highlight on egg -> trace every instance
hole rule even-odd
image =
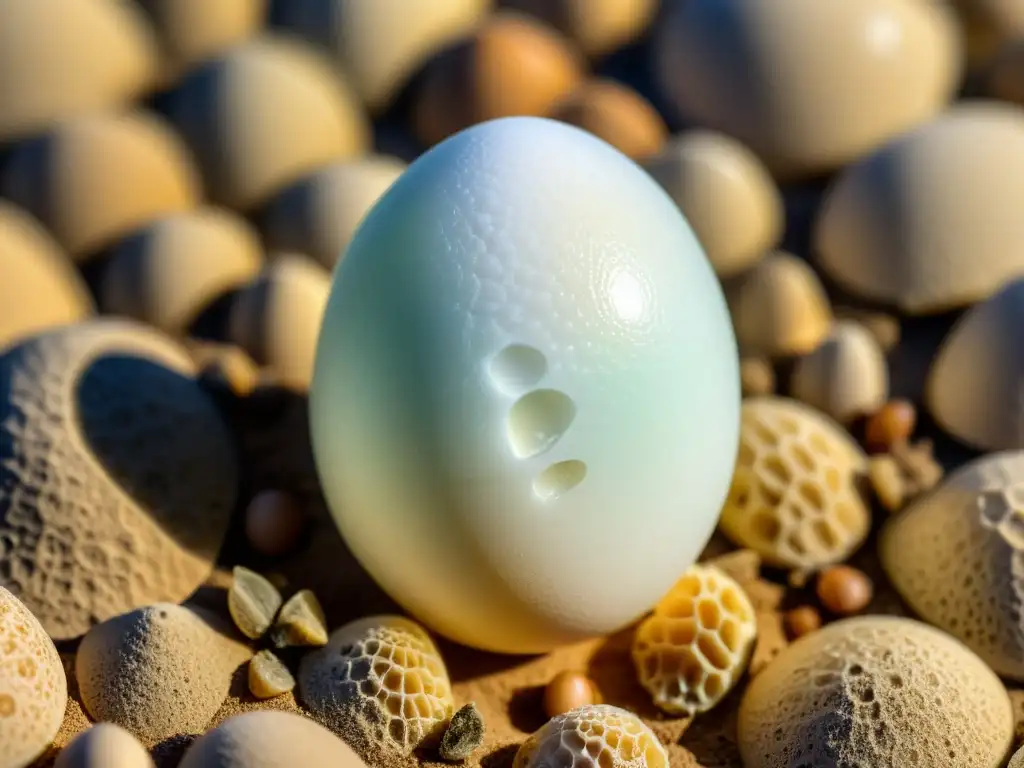
[[[575,127],[543,118],[511,117],[481,123],[444,140],[413,163],[365,216],[335,271],[318,343],[309,404],[315,461],[332,514],[352,553],[390,596],[428,628],[463,644],[494,652],[531,653],[620,629],[648,611],[697,557],[713,530],[731,478],[738,444],[740,391],[738,353],[723,293],[696,236],[670,197],[644,171],[612,147]]]

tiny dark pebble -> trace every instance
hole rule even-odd
[[[451,762],[466,760],[482,743],[484,734],[484,723],[481,715],[474,703],[469,703],[458,710],[453,716],[442,738],[439,753],[442,759]]]

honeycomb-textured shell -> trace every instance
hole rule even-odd
[[[1024,451],[982,456],[959,469],[932,493],[922,497],[886,524],[878,544],[882,565],[894,586],[920,617],[961,639],[1000,675],[1024,681]]]
[[[291,712],[270,710],[245,713],[231,717],[193,743],[185,754],[178,768],[282,768],[289,765],[298,768],[366,768],[365,764],[347,745],[328,730],[305,717]]]
[[[440,738],[455,708],[446,667],[433,641],[424,629],[411,620],[396,616],[372,616],[349,623],[332,633],[327,645],[307,655],[300,666],[299,683],[301,696],[316,718],[342,738],[368,762],[382,752],[408,754],[418,747],[432,744]]]
[[[66,255],[45,229],[28,214],[4,201],[0,201],[0,279],[0,348],[48,328],[80,320],[92,315],[95,310],[92,298],[85,283]]]
[[[154,763],[148,752],[136,738],[120,726],[110,723],[98,723],[74,738],[59,754],[52,768],[154,768]]]
[[[119,112],[90,114],[61,123],[40,138],[18,145],[0,174],[0,193],[30,212],[45,225],[71,257],[77,261],[91,260],[122,238],[160,217],[193,208],[201,197],[200,179],[185,145],[171,127],[154,114],[139,110],[125,113]]]
[[[248,647],[233,639],[230,627],[213,614],[168,603],[160,603],[119,615],[94,627],[82,639],[75,661],[82,703],[95,721],[117,723],[149,747],[176,734],[201,733],[227,697],[233,672],[252,655]]]
[[[104,269],[99,300],[105,313],[139,319],[171,334],[183,334],[201,313],[217,300],[255,277],[262,267],[263,255],[258,235],[244,219],[224,210],[213,208],[199,208],[192,211],[164,217],[125,240],[115,248]]]
[[[988,300],[971,308],[957,322],[934,358],[926,383],[925,402],[932,416],[941,427],[960,441],[985,451],[1024,449],[1024,351],[1020,345],[1022,323],[1024,319],[1024,278],[1009,283]]]
[[[965,101],[842,171],[827,193],[814,227],[814,249],[823,272],[847,293],[870,301],[890,304],[911,315],[935,314],[985,300],[1024,269],[1024,222],[1014,201],[1024,196],[1024,111],[1019,106],[989,101]]]
[[[710,710],[730,691],[744,671],[752,651],[757,632],[754,608],[740,586],[729,576],[713,566],[693,565],[655,607],[653,613],[638,626],[633,641],[632,656],[639,680],[660,708],[672,714],[693,715]]]
[[[331,285],[330,274],[319,264],[301,254],[280,254],[264,270],[240,290],[233,300],[228,320],[228,337],[274,375],[278,382],[299,389],[308,388],[313,372],[318,336]]]
[[[269,249],[277,251],[292,251],[307,254],[331,270],[341,257],[362,219],[386,190],[405,170],[405,163],[389,156],[376,155],[352,161],[333,164],[308,175],[285,190],[271,201],[263,216],[263,230]]]
[[[644,722],[632,713],[611,705],[593,705],[582,707],[552,718],[521,745],[514,759],[513,768],[668,768],[669,764],[667,753],[657,737]]]
[[[835,324],[828,338],[814,351],[797,361],[791,379],[791,392],[795,398],[822,411],[843,424],[848,424],[859,417],[873,413],[887,401],[889,390],[888,369],[884,353],[875,337],[861,324],[844,319]]]
[[[8,587],[29,607],[54,639],[79,637],[97,622],[154,601],[182,601],[208,577],[226,532],[237,491],[237,460],[229,433],[211,400],[196,382],[194,365],[185,351],[161,333],[129,321],[99,319],[50,331],[28,339],[0,357],[0,536],[6,547],[0,562],[0,583]]]
[[[192,71],[169,97],[167,112],[193,151],[203,173],[207,193],[212,201],[236,210],[250,210],[266,203],[277,192],[315,169],[333,161],[362,154],[369,143],[370,127],[360,104],[338,72],[307,47],[295,41],[261,36],[238,45]]]
[[[996,768],[1002,763],[1013,739],[1013,713],[1007,692],[993,672],[965,646],[947,634],[920,622],[898,617],[868,616],[838,621],[797,640],[755,677],[744,695],[739,712],[738,739],[743,764],[752,768],[833,768],[837,766],[956,766],[960,768]]]
[[[777,252],[760,261],[741,281],[731,307],[737,339],[743,352],[775,357],[803,354],[815,349],[828,335],[833,321],[832,309],[820,280],[806,262],[786,252]]]
[[[732,485],[720,519],[721,530],[738,545],[756,550],[769,565],[810,571],[845,559],[862,543],[870,528],[870,509],[858,486],[867,469],[867,457],[859,446],[841,426],[814,409],[787,398],[761,397],[744,400],[741,412],[741,440]]]
[[[10,592],[0,585],[0,765],[4,768],[25,768],[50,745],[62,722],[67,702],[67,685],[62,662],[52,641],[33,614]]]

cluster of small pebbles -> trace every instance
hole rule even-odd
[[[946,768],[1024,768],[1024,213],[1024,3],[1012,0],[97,0],[0,1],[0,768],[413,768],[454,762],[490,768]],[[589,131],[637,162],[687,218],[724,289],[741,356],[741,434],[732,482],[716,532],[699,563],[680,562],[678,583],[629,629],[534,659],[502,659],[451,645],[408,618],[360,570],[325,513],[310,450],[305,402],[332,275],[365,214],[423,150],[480,121],[511,115],[545,116]]]

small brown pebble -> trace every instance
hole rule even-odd
[[[246,513],[245,529],[247,538],[253,549],[261,554],[274,557],[289,553],[294,549],[303,532],[305,524],[305,515],[297,500],[290,494],[277,490],[265,490],[255,495],[249,503]]]
[[[742,395],[749,397],[770,395],[775,393],[777,384],[774,370],[769,360],[759,357],[743,357],[740,363],[740,372]]]
[[[873,596],[873,585],[869,577],[858,569],[843,564],[826,568],[818,577],[816,593],[823,606],[830,612],[838,616],[845,616],[857,613],[867,607]]]
[[[555,675],[548,684],[544,692],[543,703],[545,712],[549,718],[554,717],[580,707],[599,703],[599,697],[594,683],[584,674],[570,670],[566,670]]]
[[[230,614],[237,628],[248,638],[257,639],[263,636],[270,627],[282,603],[282,599],[277,589],[264,577],[242,566],[236,566],[233,570],[233,581],[228,593],[228,606]]]
[[[248,665],[248,683],[250,692],[258,699],[264,700],[288,693],[294,689],[296,682],[292,674],[280,659],[269,650],[263,650],[255,654]]]
[[[285,603],[271,631],[271,640],[278,649],[293,646],[324,646],[328,641],[328,634],[324,612],[314,593],[309,590],[300,590]]]
[[[915,406],[907,400],[896,399],[887,403],[871,416],[868,420],[865,427],[865,444],[869,451],[879,453],[890,450],[893,445],[908,440],[916,425],[917,416]]]
[[[822,620],[818,611],[813,606],[801,606],[787,612],[783,618],[788,637],[793,640],[815,631],[821,627]]]
[[[485,730],[485,725],[481,715],[475,704],[471,702],[455,712],[442,738],[439,749],[439,754],[443,760],[454,762],[465,760],[482,744]]]

